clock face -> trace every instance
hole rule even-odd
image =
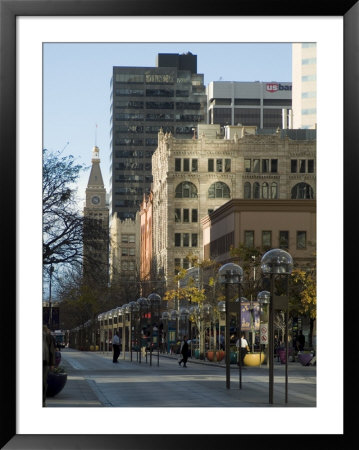
[[[93,204],[96,205],[100,203],[100,198],[97,196],[93,196],[91,201],[92,201]]]

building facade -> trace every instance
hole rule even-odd
[[[237,247],[242,244],[249,248],[257,247],[262,249],[281,248],[289,252],[297,265],[304,267],[315,262],[316,228],[316,200],[281,199],[271,200],[246,200],[233,198],[211,214],[202,219],[203,235],[204,258],[214,260],[223,263],[231,261],[230,246]]]
[[[162,270],[162,275],[170,284],[177,267],[189,268],[188,254],[192,254],[202,259],[204,255],[201,219],[231,199],[265,200],[316,199],[316,140],[290,139],[288,135],[279,131],[273,135],[263,135],[253,134],[253,127],[238,127],[236,132],[231,131],[233,138],[207,138],[198,125],[198,138],[194,140],[177,139],[169,133],[158,133],[158,146],[152,158],[153,172],[153,249],[157,270]]]
[[[110,203],[111,217],[115,213],[118,218],[122,220],[127,218],[134,219],[142,201],[144,194],[149,194],[152,181],[152,155],[157,146],[157,138],[158,130],[162,127],[165,132],[170,132],[175,136],[192,139],[194,127],[198,124],[206,121],[206,106],[207,100],[204,83],[204,75],[197,73],[197,56],[188,53],[183,55],[175,54],[157,54],[157,67],[113,67],[113,73],[111,83],[111,122],[112,152],[110,184]]]
[[[207,88],[208,108],[208,116],[210,124],[231,125],[251,125],[260,128],[291,128],[292,89],[292,83],[288,82],[254,82],[217,81],[210,82]]]
[[[104,186],[100,165],[99,149],[96,145],[92,151],[92,165],[86,190],[86,195],[84,211],[85,224],[84,228],[83,269],[84,278],[93,281],[107,285],[108,281],[109,267],[109,209],[106,200],[106,190]]]
[[[292,69],[293,91],[293,127],[297,129],[303,128],[306,129],[315,129],[317,125],[316,108],[317,95],[316,78],[317,67],[316,60],[316,43],[292,43]]]

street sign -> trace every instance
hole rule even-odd
[[[262,323],[260,326],[260,344],[268,344],[268,323]]]

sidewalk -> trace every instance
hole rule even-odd
[[[64,388],[60,393],[53,397],[48,397],[46,402],[48,407],[104,407],[111,406],[96,388],[95,382],[91,376],[87,376],[80,370],[75,369],[67,362],[65,357],[63,357],[61,363],[68,374],[67,382]],[[251,386],[258,385],[260,377],[262,385],[266,380],[269,366],[265,363],[257,367],[242,367],[243,375],[247,377]],[[297,377],[302,378],[312,378],[316,376],[316,366],[303,366],[298,362],[288,362],[288,377],[293,379]],[[188,362],[190,366],[201,365],[217,367],[219,375],[224,375],[226,366],[223,360],[219,363],[214,363],[209,361],[189,358]],[[285,365],[275,361],[274,364],[274,376],[282,379],[285,375]],[[124,361],[122,353],[120,359],[132,366],[136,371],[137,359],[137,354],[133,351],[132,358],[132,362],[130,362],[130,353],[126,351],[126,357]],[[91,354],[107,360],[112,360],[112,352],[91,352]],[[179,355],[160,354],[159,364],[169,359],[176,361]],[[237,382],[238,366],[235,364],[231,364],[231,374],[233,371],[233,385],[235,386]],[[156,369],[158,361],[158,352],[152,354],[152,366]],[[251,394],[248,392],[248,396],[256,396],[256,389],[250,388]],[[142,364],[150,365],[149,354],[147,362],[142,357]],[[248,397],[244,391],[241,396]],[[85,355],[88,352],[81,352]]]

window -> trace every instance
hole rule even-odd
[[[289,231],[279,231],[279,247],[282,249],[288,249],[289,247]]]
[[[183,233],[183,247],[189,247],[189,233]]]
[[[208,190],[208,198],[230,198],[230,190],[228,186],[225,183],[221,182],[217,182],[212,184]]]
[[[255,247],[254,246],[254,231],[245,231],[244,234],[244,245],[249,248]]]
[[[129,247],[129,256],[135,256],[135,248],[131,247],[130,249]]]
[[[214,172],[214,159],[208,159],[208,172]]]
[[[308,159],[308,173],[314,173],[314,160],[310,159],[309,161]]]
[[[222,159],[217,159],[216,162],[216,171],[218,172],[222,172],[223,170],[223,163]]]
[[[262,198],[264,199],[268,199],[269,197],[269,187],[268,182],[267,184],[266,182],[262,184]]]
[[[300,160],[299,165],[299,172],[301,173],[305,173],[306,171],[306,160]]]
[[[193,247],[197,247],[198,245],[198,235],[197,233],[193,233],[192,236],[191,246]]]
[[[193,183],[189,182],[184,182],[179,184],[176,188],[175,195],[176,198],[197,198],[197,189],[195,185]]]
[[[175,158],[175,171],[177,172],[181,171],[181,159],[179,158]]]
[[[306,249],[306,231],[297,231],[297,249]]]
[[[176,247],[180,247],[181,245],[181,234],[179,233],[175,233],[175,245]]]
[[[185,172],[189,172],[189,160],[188,158],[184,158],[183,163],[183,171]]]
[[[248,182],[247,181],[244,185],[244,199],[250,199],[251,197],[251,184]]]
[[[269,172],[269,159],[262,159],[262,172],[265,173]]]
[[[313,199],[314,197],[314,193],[313,189],[309,184],[305,183],[298,183],[292,188],[291,193],[291,199]]]
[[[270,248],[272,245],[272,232],[270,231],[262,231],[262,247],[266,248]]]
[[[231,172],[231,159],[225,159],[225,172]]]
[[[253,172],[260,172],[260,160],[258,159],[254,159],[253,162]]]
[[[192,209],[192,222],[198,222],[198,210],[196,209]]]
[[[121,251],[121,255],[123,256],[127,256],[128,254],[128,248],[122,248]]]
[[[198,170],[198,159],[192,159],[192,172],[197,172]]]
[[[260,186],[258,182],[255,182],[253,186],[253,198],[255,199],[259,199],[260,197]]]
[[[183,261],[183,267],[184,269],[188,269],[189,267],[189,262],[188,258],[184,258]]]
[[[177,208],[175,210],[175,222],[181,222],[181,209]]]
[[[271,187],[271,198],[273,199],[277,199],[278,197],[278,187],[276,182],[272,182]]]
[[[122,240],[121,238],[122,242],[123,243],[128,243],[128,235],[126,235],[122,234]]]
[[[189,209],[183,209],[183,222],[185,223],[189,223]]]
[[[135,243],[135,235],[129,235],[129,243]]]
[[[244,163],[245,172],[251,172],[251,159],[246,159],[245,158]]]
[[[134,262],[133,261],[129,261],[129,270],[132,270],[132,272],[135,268]]]
[[[278,169],[278,160],[276,159],[271,159],[271,172],[273,173],[277,173]]]
[[[297,171],[297,160],[291,160],[291,173],[296,173]]]

